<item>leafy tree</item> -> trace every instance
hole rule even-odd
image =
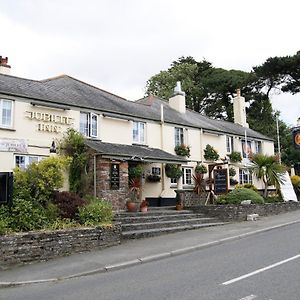
[[[270,156],[262,154],[256,154],[251,157],[251,159],[252,165],[250,169],[251,169],[254,175],[259,179],[263,181],[264,185],[264,197],[267,197],[268,190],[268,186],[270,186],[275,185],[277,189],[278,188],[280,183],[281,183],[281,175],[284,171],[285,170],[283,166],[279,164],[278,160],[278,156]]]
[[[59,152],[64,155],[68,157],[70,161],[69,173],[69,177],[70,191],[79,194],[83,194],[88,178],[87,177],[86,167],[88,162],[88,153],[84,141],[83,135],[72,128],[69,128],[66,134],[63,138],[59,143]]]

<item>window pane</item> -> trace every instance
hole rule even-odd
[[[94,114],[92,114],[91,121],[91,136],[93,137],[97,137],[98,135],[98,116]]]
[[[141,122],[134,122],[133,125],[133,141],[137,143],[144,143],[145,141],[145,123]]]
[[[80,113],[80,133],[81,133],[86,136],[89,136],[89,114],[87,113]]]
[[[12,126],[12,101],[8,100],[2,100],[2,114],[1,112],[2,118],[2,124],[0,125],[7,126]]]
[[[139,141],[140,143],[144,143],[145,138],[144,133],[144,123],[139,123],[140,125],[140,129],[139,127],[140,131],[139,134],[140,138]]]
[[[34,162],[38,162],[39,160],[38,156],[29,156],[28,164],[29,163],[30,164]]]
[[[139,123],[135,122],[133,124],[133,141],[138,143],[139,139],[138,136],[138,124]]]
[[[188,168],[186,169],[185,170],[185,184],[190,185],[192,184],[192,170]]]
[[[22,168],[20,169],[25,169],[25,156],[21,156],[17,155],[19,156],[15,156],[15,162],[16,166]]]
[[[183,128],[179,128],[175,127],[175,146],[176,146],[180,145],[184,143],[184,137]]]

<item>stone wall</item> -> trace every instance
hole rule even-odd
[[[263,216],[274,215],[286,212],[300,209],[300,204],[295,202],[286,202],[282,203],[273,203],[261,204],[239,205],[209,205],[205,206],[191,207],[191,209],[195,212],[203,213],[207,215],[212,217],[216,217],[224,221],[245,221],[248,214],[258,214],[259,216]]]
[[[126,201],[129,200],[128,175],[128,162],[124,162],[122,161],[118,162],[114,161],[114,163],[118,163],[119,165],[120,184],[119,189],[115,190],[111,189],[110,183],[111,164],[111,160],[101,158],[101,156],[96,156],[96,191],[97,197],[102,198],[112,203],[113,209],[117,211],[125,209]],[[94,172],[94,160],[92,158],[89,165],[89,172]],[[93,195],[94,189],[92,185],[90,189],[90,194]]]
[[[115,245],[120,244],[121,234],[121,225],[118,223],[110,227],[82,228],[69,229],[53,231],[40,231],[14,234],[12,235],[0,236],[0,270],[10,265],[20,264],[35,261],[39,261],[48,260],[56,257],[69,255],[73,253],[99,249]]]
[[[204,192],[199,195],[198,195],[192,191],[194,190],[177,190],[178,193],[179,191],[181,201],[183,202],[185,208],[186,207],[192,207],[202,205],[204,205],[208,194],[207,192]]]

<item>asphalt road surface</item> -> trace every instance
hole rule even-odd
[[[0,289],[0,299],[11,300],[58,300],[63,299],[67,300],[84,299],[128,299],[132,300],[167,299],[240,300],[300,300],[300,224],[295,224],[274,230],[262,233],[246,238],[229,242],[183,255],[143,264],[120,270],[52,283],[27,285],[13,288]]]

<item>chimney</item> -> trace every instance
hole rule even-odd
[[[177,111],[181,113],[185,113],[186,111],[186,107],[185,94],[181,89],[181,83],[178,81],[174,90],[173,96],[169,99],[169,106]]]
[[[10,75],[10,71],[11,67],[12,66],[8,65],[8,57],[3,58],[5,57],[0,56],[0,74],[3,74]]]
[[[248,128],[249,126],[246,120],[246,115],[245,98],[241,96],[241,92],[240,89],[237,89],[237,95],[233,100],[234,119],[234,123],[236,123]]]

